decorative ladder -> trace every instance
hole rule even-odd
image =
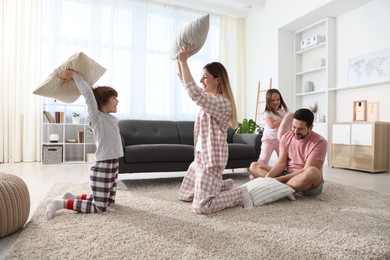
[[[266,103],[265,99],[263,100],[260,99],[261,95],[261,92],[265,93],[268,90],[261,90],[260,83],[260,81],[258,81],[257,99],[256,100],[256,108],[255,121],[257,125],[258,118],[259,116],[263,114],[264,108],[260,111],[260,108],[261,104],[265,104]],[[269,89],[273,88],[272,87],[272,78],[270,78]],[[258,125],[262,126],[265,123],[259,123]]]

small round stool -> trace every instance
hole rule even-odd
[[[8,235],[20,229],[26,222],[28,218],[30,209],[30,198],[28,189],[25,183],[22,179],[17,176],[9,174],[0,173],[0,238]]]

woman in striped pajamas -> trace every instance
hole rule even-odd
[[[223,65],[218,62],[214,62],[207,64],[204,68],[200,82],[203,86],[203,90],[197,86],[191,74],[187,61],[189,57],[190,47],[184,45],[178,53],[179,70],[178,74],[182,81],[186,91],[190,97],[200,108],[200,110],[196,118],[194,130],[195,159],[189,167],[181,185],[179,193],[180,200],[190,202],[192,202],[192,209],[194,213],[201,214],[207,214],[219,211],[226,208],[235,206],[239,204],[243,204],[244,208],[252,208],[253,204],[245,185],[233,190],[233,180],[229,179],[224,181],[222,175],[228,160],[227,131],[230,125],[235,128],[237,120],[235,104],[227,72]]]
[[[92,194],[89,195],[85,194],[77,195],[67,192],[62,197],[48,200],[46,217],[51,220],[58,209],[67,209],[83,213],[97,213],[106,211],[107,207],[115,202],[119,162],[119,158],[123,156],[123,151],[117,118],[109,113],[117,113],[117,93],[113,88],[104,86],[93,88],[89,87],[85,80],[74,71],[70,70],[61,70],[58,77],[65,80],[74,80],[80,92],[84,97],[86,101],[89,124],[94,133],[94,137],[97,148],[95,155],[95,162],[91,169],[90,175]]]

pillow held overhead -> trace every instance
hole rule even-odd
[[[81,95],[74,81],[70,80],[66,81],[58,78],[58,74],[60,70],[65,69],[71,69],[75,71],[87,82],[89,86],[93,86],[96,82],[106,71],[106,69],[82,52],[78,52],[70,57],[70,58],[53,71],[45,81],[39,85],[39,87],[33,92],[34,94],[52,98],[62,101],[62,102],[71,103],[77,100]]]
[[[189,45],[192,47],[189,55],[191,56],[198,52],[203,46],[207,38],[208,33],[209,29],[209,21],[211,15],[207,14],[193,21],[183,28],[177,36],[174,42],[172,49],[170,58],[173,60],[177,60],[177,54],[182,46]]]

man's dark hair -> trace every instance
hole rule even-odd
[[[308,109],[304,108],[296,110],[294,114],[293,113],[293,118],[298,120],[306,122],[307,127],[311,127],[313,124],[314,119],[314,115],[312,111]]]

